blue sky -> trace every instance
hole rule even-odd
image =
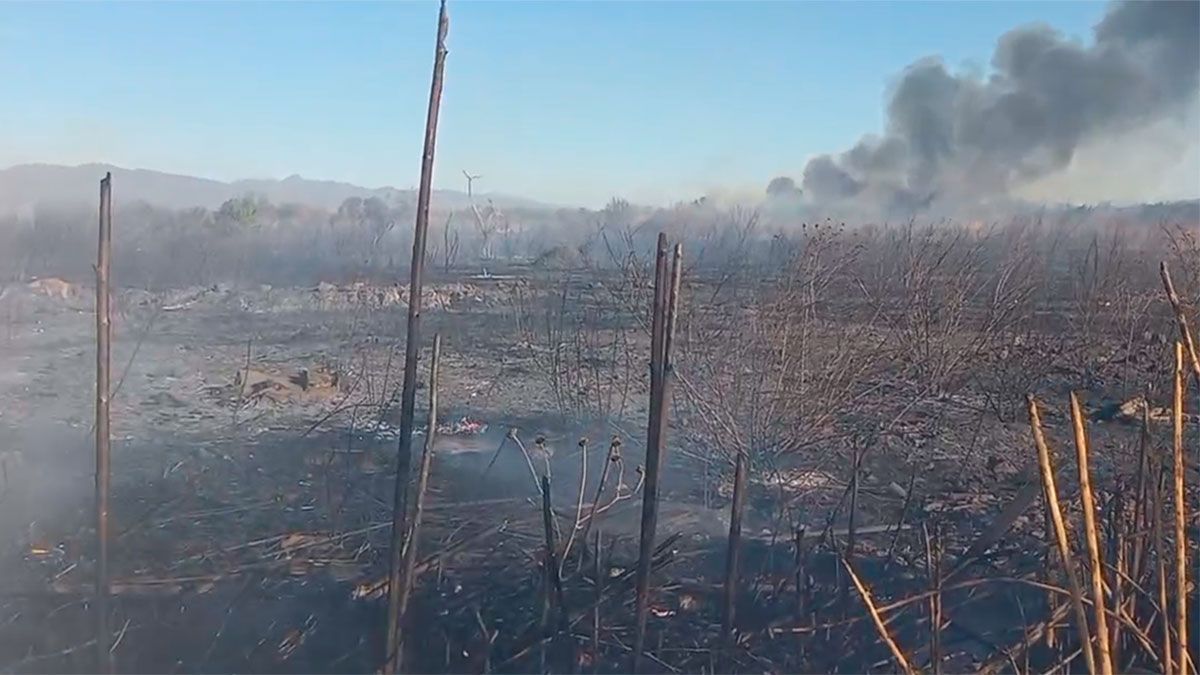
[[[886,89],[905,65],[923,56],[940,55],[952,66],[985,69],[998,36],[1017,25],[1043,21],[1084,42],[1106,7],[1098,2],[518,2],[450,0],[451,26],[435,185],[464,188],[463,169],[482,176],[480,188],[567,204],[598,205],[614,194],[650,204],[688,198],[716,189],[761,190],[773,175],[799,175],[808,156],[846,148],[865,132],[881,130]],[[95,161],[226,179],[291,175],[408,187],[417,182],[437,6],[431,2],[0,3],[0,166],[33,161],[74,164]]]

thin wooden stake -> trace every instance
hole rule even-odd
[[[542,498],[542,510],[546,550],[545,555],[546,574],[547,586],[544,592],[547,598],[553,597],[554,604],[557,605],[559,618],[558,623],[558,631],[567,631],[567,610],[565,605],[563,589],[557,560],[556,541],[551,501],[550,480],[545,474],[541,478]]]
[[[96,350],[95,439],[96,461],[95,484],[96,549],[97,561],[96,588],[96,637],[98,670],[105,673],[112,672],[111,632],[109,627],[110,597],[109,540],[110,457],[111,453],[110,403],[111,332],[110,299],[111,235],[112,219],[111,173],[107,173],[100,183],[99,228],[98,251],[96,271]]]
[[[1083,601],[1082,591],[1074,567],[1068,533],[1058,498],[1054,471],[1050,456],[1050,452],[1042,431],[1037,405],[1032,395],[1027,395],[1027,406],[1031,429],[1038,454],[1039,466],[1042,478],[1046,505],[1050,513],[1059,553],[1068,583],[1083,655],[1090,673],[1096,673],[1095,655],[1091,647],[1091,640],[1087,614]]]
[[[594,553],[594,606],[592,610],[592,626],[591,647],[593,663],[593,674],[599,671],[600,654],[599,639],[601,623],[600,612],[603,596],[605,569],[602,563],[602,544],[601,533],[598,529],[595,536]]]
[[[740,449],[736,452],[734,481],[727,548],[722,621],[722,637],[730,640],[734,628],[739,576],[739,565],[741,541],[741,530],[745,498],[746,470],[746,452]]]
[[[1181,675],[1186,675],[1189,669],[1187,618],[1187,550],[1185,476],[1183,439],[1184,365],[1184,344],[1178,340],[1175,344],[1175,362],[1173,384],[1173,408],[1172,412],[1173,430],[1173,488],[1175,507],[1174,511],[1176,584],[1176,661]]]
[[[413,518],[404,548],[402,574],[400,584],[398,637],[396,651],[397,671],[402,667],[404,644],[403,632],[407,610],[415,579],[415,568],[419,544],[419,536],[424,513],[425,497],[427,491],[438,422],[438,395],[441,342],[440,334],[435,334],[430,369],[428,425],[419,471]]]
[[[1077,458],[1086,546],[1088,551],[1091,583],[1092,606],[1094,611],[1096,639],[1096,661],[1102,675],[1110,675],[1114,672],[1110,639],[1110,635],[1107,624],[1103,565],[1101,560],[1095,500],[1090,476],[1088,441],[1078,397],[1073,391],[1070,395],[1070,410]]]
[[[407,512],[407,496],[412,460],[412,435],[414,423],[417,369],[420,346],[420,325],[422,298],[422,277],[425,255],[438,117],[442,91],[446,51],[445,42],[449,24],[445,0],[441,2],[439,15],[433,72],[427,115],[411,261],[404,376],[402,388],[401,417],[397,456],[397,473],[394,494],[391,542],[386,647],[383,674],[391,675],[397,667],[400,623],[400,580]]]
[[[633,672],[641,672],[645,642],[645,632],[648,615],[650,570],[653,553],[659,495],[658,486],[662,447],[666,426],[670,375],[669,354],[670,332],[673,328],[673,310],[669,308],[677,299],[678,280],[680,269],[681,247],[677,245],[670,275],[675,281],[668,287],[666,236],[660,232],[657,243],[654,306],[652,317],[650,410],[647,433],[646,461],[636,586],[635,633],[633,656]]]

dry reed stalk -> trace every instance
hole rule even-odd
[[[1050,620],[1044,634],[1046,646],[1054,651],[1058,645],[1058,630],[1056,621]],[[1051,616],[1059,615],[1058,609],[1061,603],[1061,598],[1059,594],[1052,592],[1048,592],[1048,606]],[[1047,537],[1054,531],[1053,519],[1050,507],[1046,504],[1044,510],[1044,527]],[[1057,582],[1053,570],[1047,570],[1047,581],[1052,584]],[[1041,491],[1044,497],[1044,487]]]
[[[1176,612],[1175,616],[1177,649],[1176,661],[1181,674],[1187,675],[1189,663],[1187,623],[1187,552],[1185,476],[1183,440],[1184,346],[1182,342],[1176,341],[1175,348],[1172,421],[1173,425],[1173,488],[1175,507],[1175,520]]]
[[[1096,673],[1095,655],[1091,648],[1091,637],[1081,589],[1073,563],[1068,533],[1058,498],[1055,476],[1047,443],[1043,434],[1036,402],[1032,395],[1027,395],[1027,406],[1031,429],[1038,454],[1039,466],[1042,478],[1046,504],[1050,514],[1059,554],[1068,583],[1083,655],[1090,673]]]
[[[940,526],[935,522],[933,538],[923,523],[922,528],[924,537],[926,560],[926,571],[931,590],[929,601],[930,623],[930,664],[934,675],[940,675],[941,671],[942,651],[941,629],[943,622],[941,562],[942,554],[942,547]]]
[[[1148,560],[1149,538],[1145,533],[1149,530],[1150,477],[1149,460],[1149,406],[1142,406],[1142,416],[1138,447],[1139,460],[1137,474],[1133,515],[1129,530],[1134,534],[1131,543],[1133,548],[1130,563],[1130,577],[1140,583]],[[1136,593],[1130,596],[1130,615],[1136,615]]]
[[[1088,441],[1079,400],[1074,391],[1070,393],[1070,409],[1078,467],[1085,536],[1090,572],[1092,601],[1095,620],[1097,663],[1103,675],[1113,675],[1113,662],[1110,635],[1107,623],[1104,587],[1104,571],[1101,559],[1094,492],[1090,474]]]
[[[620,461],[619,450],[622,444],[619,436],[614,435],[602,470],[596,493],[580,538],[586,547],[588,535],[597,515],[599,504],[612,465]],[[622,481],[618,480],[617,493],[618,497]]]
[[[542,510],[546,550],[545,552],[546,576],[550,586],[545,590],[548,598],[553,591],[553,602],[557,605],[559,613],[559,630],[567,630],[567,609],[565,603],[562,582],[557,561],[556,542],[553,513],[551,502],[550,481],[548,476],[543,475],[541,479],[542,497]]]
[[[1164,673],[1173,673],[1174,657],[1172,647],[1167,585],[1166,542],[1162,516],[1162,508],[1165,473],[1165,465],[1156,457],[1157,471],[1153,481],[1153,497],[1152,512],[1153,530],[1156,565],[1156,574],[1158,582],[1158,610],[1162,632],[1161,658],[1164,668]]]
[[[576,512],[571,531],[561,556],[559,572],[560,577],[582,522],[583,503],[587,480],[587,456],[588,438],[582,437],[579,442],[581,453],[580,483],[578,491]],[[586,546],[586,539],[582,545]]]
[[[1198,386],[1200,386],[1200,356],[1198,356],[1197,349],[1179,298],[1172,283],[1167,263],[1163,260],[1160,264],[1160,274],[1168,300],[1173,310],[1180,333],[1181,341],[1186,348],[1190,361],[1192,372]]]
[[[916,671],[911,666],[899,646],[890,634],[872,599],[869,591],[857,575],[848,561],[844,557],[841,562],[863,601],[880,637],[888,647],[900,668],[908,675],[915,675]]]
[[[1126,551],[1126,538],[1123,534],[1125,523],[1122,492],[1118,491],[1113,497],[1109,531],[1110,537],[1109,551],[1116,564],[1110,569],[1111,579],[1109,585],[1111,592],[1111,613],[1115,616],[1121,616],[1125,603],[1125,586],[1128,573]],[[1112,661],[1115,668],[1119,668],[1123,649],[1120,622],[1114,621],[1110,626],[1110,647],[1112,651]]]

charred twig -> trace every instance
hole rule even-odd
[[[600,478],[595,498],[584,525],[581,539],[586,543],[587,537],[594,522],[598,507],[612,464],[622,462],[622,473],[623,471],[623,463],[620,456],[621,441],[619,436],[614,435],[612,439],[607,457]],[[619,480],[617,490],[619,494],[621,484]]]
[[[588,439],[585,437],[580,439],[579,444],[581,450],[580,469],[580,484],[578,489],[576,510],[571,531],[561,557],[559,571],[560,578],[563,571],[561,567],[565,565],[577,534],[581,525],[584,499],[586,489],[587,471],[587,453]],[[584,545],[586,546],[586,539]]]
[[[548,476],[541,476],[542,498],[542,511],[546,549],[545,553],[546,579],[548,583],[544,591],[546,599],[552,597],[557,606],[559,616],[558,627],[560,631],[565,631],[567,627],[567,609],[565,603],[561,577],[558,566],[555,539],[555,533],[550,494],[550,484]]]
[[[428,224],[438,117],[440,107],[444,69],[447,52],[445,41],[448,30],[448,18],[445,1],[441,1],[439,13],[434,65],[428,107],[413,240],[409,290],[404,378],[402,388],[401,417],[397,456],[397,473],[394,492],[390,562],[390,577],[386,648],[383,673],[389,675],[397,669],[400,620],[400,577],[406,520],[408,483],[412,457],[412,435],[414,422],[417,369],[420,346],[420,330],[423,272]]]

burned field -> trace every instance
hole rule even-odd
[[[1178,591],[1176,544],[1195,562],[1195,383],[1184,398],[1185,497],[1192,507],[1176,536],[1171,408],[1177,322],[1159,280],[1157,261],[1168,260],[1190,321],[1199,295],[1193,227],[1163,228],[1131,241],[1123,230],[1091,231],[1051,246],[1051,232],[1032,224],[979,232],[950,226],[879,229],[806,228],[781,237],[687,238],[682,274],[643,667],[664,672],[1014,671],[1085,668],[1072,596],[1044,492],[1025,394],[1033,394],[1054,467],[1071,561],[1093,638],[1092,574],[1104,583],[1109,657],[1118,669],[1163,670],[1163,654],[1180,654],[1174,611],[1181,596],[1198,606],[1193,577]],[[403,286],[377,280],[287,288],[225,283],[152,292],[124,287],[115,294],[111,618],[116,668],[133,672],[351,672],[377,670],[381,664],[407,292]],[[653,248],[633,229],[606,237],[604,261],[586,258],[564,268],[494,263],[490,275],[448,269],[427,280],[414,467],[425,444],[431,337],[441,335],[438,422],[404,639],[404,667],[411,672],[629,671],[635,636],[635,577],[645,476]],[[88,289],[41,280],[9,285],[2,299],[0,441],[4,459],[0,669],[60,673],[94,668],[92,467],[93,317]],[[1070,393],[1078,394],[1089,451],[1091,490],[1079,489]],[[1093,565],[1081,503],[1094,494],[1100,567]],[[549,485],[550,519],[543,514],[542,479]]]

